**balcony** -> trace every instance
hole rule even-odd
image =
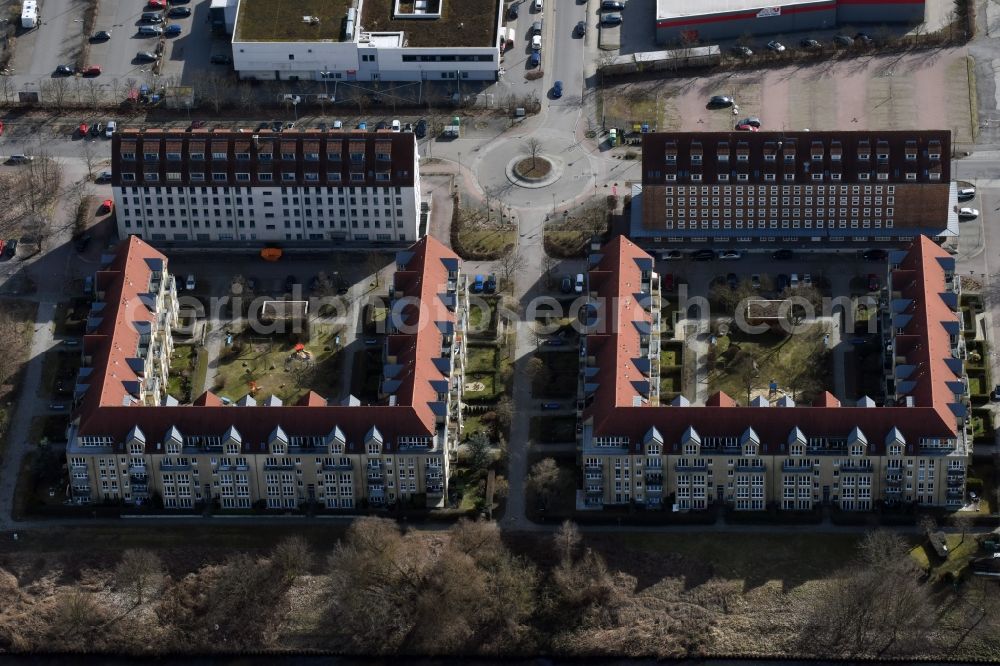
[[[965,469],[956,469],[952,468],[947,470],[947,474],[949,479],[953,477],[958,478],[965,478]]]
[[[735,468],[737,472],[743,471],[758,472],[763,472],[766,470],[766,466],[763,461],[749,462],[744,462],[736,465]]]
[[[84,463],[72,463],[71,465],[71,469],[74,470],[87,470],[88,466]]]
[[[148,493],[148,484],[144,482],[144,483],[131,483],[131,489],[133,493]]]
[[[168,464],[164,462],[160,462],[159,467],[160,471],[189,471],[193,468],[190,463],[186,464]]]
[[[433,485],[426,485],[426,493],[429,495],[443,495],[443,484],[437,484]]]
[[[376,483],[382,483],[384,480],[384,474],[380,472],[377,472],[369,470],[367,477],[369,483],[375,482]]]
[[[290,470],[295,468],[294,462],[290,461],[284,462],[285,461],[269,464],[265,464],[264,469],[269,471],[278,470]]]
[[[850,464],[845,464],[840,467],[841,472],[858,473],[871,473],[875,470],[870,466],[866,466]]]
[[[663,487],[662,483],[650,484],[652,483],[647,483],[646,488],[647,492],[652,494],[653,493],[659,494],[663,492]]]
[[[429,470],[425,472],[425,478],[427,482],[436,481],[442,479],[442,474],[440,470],[431,471]]]
[[[368,484],[368,492],[369,496],[374,497],[383,497],[385,492],[385,486],[382,484]]]
[[[678,463],[675,463],[675,471],[680,472],[690,472],[707,471],[707,464],[693,465],[682,465]]]
[[[965,482],[965,477],[954,477],[949,475],[947,479],[947,485],[950,487],[960,487],[964,486]]]
[[[964,490],[960,489],[948,488],[946,494],[948,498],[959,498],[964,497]]]
[[[887,486],[885,490],[886,494],[892,496],[897,496],[901,494],[902,490],[900,487]]]
[[[804,461],[800,462],[795,462],[787,461],[782,464],[782,471],[789,473],[811,473],[814,469],[812,464]]]
[[[345,464],[337,463],[331,464],[322,464],[322,471],[331,471],[352,470],[353,468],[350,463]]]

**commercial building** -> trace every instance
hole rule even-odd
[[[243,132],[197,129],[189,132],[154,129],[117,131],[112,140],[112,184],[120,238],[134,235],[151,242],[274,241],[416,241],[419,235],[420,189],[419,157],[413,133],[314,130],[273,132],[267,129]]]
[[[749,36],[831,29],[841,25],[919,23],[924,20],[924,0],[789,0],[776,4],[758,0],[704,0],[694,3],[683,0],[656,0],[656,38],[658,43],[667,44],[705,42]]]
[[[959,283],[954,260],[927,237],[916,238],[907,251],[892,251],[889,257],[882,328],[885,336],[885,406],[878,406],[870,396],[848,404],[825,392],[810,406],[797,406],[789,396],[773,401],[763,394],[744,407],[723,392],[712,395],[704,406],[694,406],[681,396],[664,406],[658,393],[660,310],[659,285],[652,257],[624,237],[617,238],[592,257],[587,286],[592,333],[581,337],[577,415],[583,479],[577,507],[598,509],[610,505],[636,505],[655,509],[702,510],[717,502],[735,510],[758,511],[774,506],[784,510],[810,510],[821,503],[849,511],[872,511],[877,501],[886,506],[905,504],[958,508],[963,504],[971,435],[968,431],[962,324],[958,315]]]
[[[500,66],[502,0],[238,0],[232,40],[234,67],[243,79],[324,81],[332,83],[359,81],[429,81],[496,80]],[[331,86],[328,94],[340,99],[353,93],[350,86]]]
[[[644,133],[642,185],[634,187],[629,236],[645,246],[721,243],[734,246],[764,243],[802,246],[817,243],[908,243],[922,234],[941,242],[959,235],[957,187],[951,182],[950,131],[760,132]]]
[[[295,405],[284,405],[275,395],[259,399],[248,394],[230,406],[210,391],[182,406],[165,391],[171,327],[176,323],[175,287],[164,256],[136,237],[123,242],[111,265],[97,273],[96,296],[83,346],[83,359],[66,452],[73,498],[80,503],[160,504],[166,508],[189,509],[198,504],[216,503],[222,509],[271,508],[359,509],[405,501],[441,507],[447,494],[450,455],[454,453],[460,437],[467,301],[466,284],[458,256],[429,236],[397,255],[388,332],[383,350],[384,369],[378,404],[362,405],[353,397],[338,405],[311,391]]]

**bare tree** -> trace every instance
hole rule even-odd
[[[513,279],[516,274],[524,270],[526,266],[526,259],[516,246],[510,245],[503,253],[498,260],[501,276],[504,281],[504,288],[513,287]]]
[[[964,543],[967,533],[974,526],[974,520],[972,515],[967,512],[957,511],[949,516],[949,521],[952,526],[960,530],[961,534],[961,538],[959,546]]]
[[[510,397],[506,394],[499,399],[494,409],[497,416],[497,421],[501,429],[505,431],[509,429],[513,419],[514,412],[513,403]]]
[[[153,552],[143,549],[128,549],[123,554],[114,572],[115,586],[123,590],[131,599],[133,606],[139,606],[144,603],[147,593],[155,593],[161,583],[163,575],[161,559]]]
[[[576,551],[582,540],[582,536],[575,523],[567,519],[556,531],[553,538],[556,552],[559,557],[560,562],[568,562],[573,560]]]
[[[373,274],[373,286],[377,288],[380,286],[380,271],[386,266],[387,262],[385,257],[383,254],[376,252],[369,252],[366,258],[366,267],[369,272]]]
[[[90,142],[83,140],[83,154],[84,160],[87,170],[88,178],[93,178],[96,157]]]
[[[527,481],[527,487],[546,509],[549,505],[558,489],[560,481],[560,475],[558,466],[554,458],[546,458],[532,465]]]
[[[313,556],[311,549],[307,541],[301,536],[296,535],[287,538],[278,543],[272,552],[271,559],[271,564],[275,573],[287,581],[291,581],[307,572],[312,564]]]
[[[537,157],[542,150],[543,143],[536,137],[530,137],[525,140],[524,145],[529,154],[532,161],[532,169],[536,168],[536,161]]]
[[[748,352],[741,352],[736,362],[736,372],[740,382],[740,386],[746,391],[746,401],[747,407],[751,403],[753,389],[758,385],[759,372],[756,360],[753,354]]]

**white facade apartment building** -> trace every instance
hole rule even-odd
[[[304,6],[301,0],[238,0],[232,43],[234,68],[243,79],[325,81],[334,83],[356,81],[401,81],[496,80],[500,67],[501,22],[502,0],[331,0],[321,5],[314,3]],[[335,88],[329,90],[331,97],[343,98],[351,88]]]
[[[308,130],[275,132],[266,129],[251,133],[226,130],[194,130],[190,132],[127,129],[114,135],[112,151],[112,183],[120,237],[135,235],[150,242],[265,241],[359,241],[412,242],[418,239],[420,204],[419,158],[413,133]]]

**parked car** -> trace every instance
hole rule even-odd
[[[728,273],[726,277],[726,282],[728,286],[731,290],[735,290],[739,283],[738,276],[734,273]]]
[[[799,277],[797,273],[791,273],[789,281],[789,287],[793,289],[798,288],[800,284]]]
[[[855,42],[864,47],[869,48],[874,46],[874,40],[871,36],[866,33],[862,32],[858,32],[854,38]]]
[[[822,47],[822,44],[818,40],[810,38],[803,38],[799,43],[802,48],[809,49],[818,49]]]
[[[542,26],[541,21],[533,21],[531,28],[531,34],[532,36],[536,35],[540,35],[542,31]]]
[[[556,80],[553,86],[552,93],[553,98],[561,98],[563,93],[563,84],[561,80]]]
[[[481,274],[476,274],[471,289],[472,293],[481,293],[484,291],[485,283],[485,277]]]
[[[538,51],[533,51],[529,56],[528,63],[530,67],[536,67],[540,65],[540,55]]]
[[[99,121],[91,125],[90,131],[90,135],[95,138],[100,136],[103,134],[105,127],[103,122]]]
[[[870,273],[867,277],[867,285],[868,291],[877,291],[880,287],[878,276],[874,273]]]
[[[91,39],[93,41],[105,41],[110,39],[112,35],[112,30],[102,30],[94,33]]]
[[[157,61],[158,57],[155,53],[148,51],[141,51],[136,54],[136,59],[143,62]]]
[[[887,259],[887,253],[885,250],[877,249],[868,250],[863,253],[863,258],[867,261],[881,261]]]
[[[88,134],[89,130],[89,125],[86,123],[80,123],[77,129],[78,136],[84,137]]]
[[[55,70],[55,73],[61,75],[73,75],[76,71],[74,67],[67,65],[58,65]]]
[[[756,132],[760,130],[753,125],[743,124],[741,123],[734,126],[734,130],[743,131]]]
[[[756,128],[760,128],[762,124],[758,117],[748,117],[740,120],[740,124],[750,125]]]
[[[358,123],[357,129],[363,131],[367,130],[367,123],[364,121],[362,121]]]
[[[168,12],[168,17],[175,18],[180,18],[189,17],[191,14],[191,9],[187,7],[172,7]]]
[[[193,274],[188,274],[186,278],[185,285],[186,290],[194,290],[196,286],[195,278]]]
[[[682,253],[678,250],[672,250],[668,251],[661,252],[660,259],[664,261],[673,260],[678,260],[683,258]]]
[[[102,71],[101,65],[89,65],[83,69],[82,74],[84,76],[91,77],[100,75]]]
[[[834,36],[833,40],[836,45],[848,47],[853,45],[854,41],[851,37],[843,34],[839,34]]]
[[[107,122],[105,133],[105,137],[111,139],[115,133],[117,129],[117,125],[116,121],[112,120]]]
[[[415,125],[414,132],[417,138],[425,138],[427,131],[427,123],[424,119],[420,119]]]
[[[543,0],[533,0],[533,7],[534,11],[539,12],[543,11]]]
[[[176,36],[181,34],[182,30],[181,25],[177,24],[170,24],[165,27],[164,34],[168,36]]]
[[[497,282],[496,275],[491,273],[487,278],[484,284],[484,292],[492,294],[496,292],[497,286]]]
[[[720,95],[716,95],[711,97],[708,103],[708,108],[726,108],[734,105],[734,101],[732,97]]]
[[[979,212],[977,209],[969,207],[963,207],[959,209],[958,214],[959,219],[970,220],[975,219],[979,216]]]
[[[157,12],[143,12],[141,15],[140,20],[151,23],[160,23],[164,20],[161,14]]]
[[[63,403],[52,403],[48,406],[51,410],[60,411],[64,411],[68,409],[67,404]]]
[[[996,385],[990,394],[990,400],[996,402],[1000,402],[1000,385]]]
[[[789,260],[793,258],[794,254],[791,249],[784,248],[776,251],[772,254],[772,259],[777,260]]]
[[[619,14],[604,14],[601,18],[601,23],[605,25],[620,25],[623,21],[623,17]]]
[[[741,258],[741,252],[737,250],[730,249],[720,251],[719,255],[719,259],[726,260],[737,260]]]
[[[584,287],[584,276],[581,272],[576,275],[574,286],[574,292],[579,294],[583,293]]]
[[[802,285],[805,287],[811,287],[812,283],[811,274],[805,272],[802,276]]]
[[[975,197],[976,193],[976,188],[973,186],[964,186],[958,188],[957,192],[959,200],[967,200]]]
[[[534,35],[531,39],[531,48],[536,51],[540,50],[542,47],[542,39],[541,35]]]
[[[166,0],[148,0],[147,5],[150,9],[162,9],[166,7]]]
[[[138,34],[144,36],[160,36],[163,32],[163,28],[156,26],[149,26],[145,25],[143,26],[139,26],[138,30]]]
[[[578,37],[584,37],[586,33],[586,27],[587,25],[585,21],[579,21],[576,25],[574,29],[574,34]]]
[[[513,20],[518,18],[519,10],[519,3],[515,3],[510,6],[508,14],[509,18]]]
[[[601,11],[621,11],[625,9],[625,3],[618,0],[603,0],[600,7]]]
[[[544,410],[557,410],[562,409],[563,406],[562,403],[556,402],[545,402],[540,406]]]
[[[560,290],[561,288],[562,293],[568,294],[573,292],[573,282],[570,276],[564,276],[561,281]]]
[[[95,182],[100,183],[110,182],[112,178],[112,172],[109,170],[104,170],[99,173],[95,178]]]
[[[738,57],[748,58],[753,56],[753,51],[749,47],[741,45],[731,47],[730,53]]]
[[[752,288],[757,289],[761,288],[761,280],[759,274],[755,273],[751,275],[751,284]]]
[[[696,261],[709,261],[715,258],[715,254],[713,250],[709,249],[702,249],[694,252],[691,256]]]
[[[376,125],[375,129],[376,131],[383,130],[388,128],[388,124],[384,121],[379,121]]]
[[[11,154],[7,161],[8,164],[23,164],[34,160],[34,156],[29,155],[21,153]]]
[[[787,48],[785,46],[776,40],[773,40],[767,43],[767,48],[773,52],[778,53],[784,52]]]
[[[232,64],[232,59],[229,55],[225,54],[213,54],[210,58],[210,62],[213,64]]]

